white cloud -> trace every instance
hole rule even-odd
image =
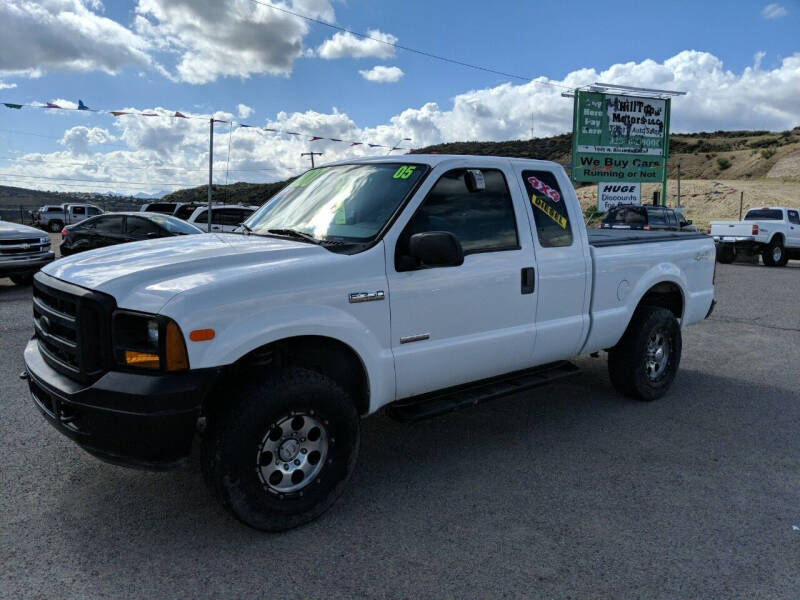
[[[78,104],[72,101],[61,98],[56,98],[49,101],[53,104],[65,109],[78,109]]]
[[[788,13],[787,9],[781,5],[776,3],[771,3],[764,7],[761,13],[763,18],[768,19],[776,19],[781,18],[787,15]]]
[[[266,127],[346,140],[368,141],[376,144],[420,147],[435,143],[465,140],[501,140],[529,138],[532,116],[537,137],[570,132],[573,102],[560,96],[562,90],[547,83],[576,87],[598,81],[688,92],[673,101],[672,130],[678,132],[726,129],[760,129],[783,130],[800,125],[800,107],[795,98],[800,85],[800,53],[787,57],[771,69],[753,66],[738,72],[726,70],[720,59],[708,53],[687,50],[659,63],[652,60],[615,64],[604,70],[579,69],[556,81],[543,78],[518,85],[508,84],[460,93],[445,107],[433,102],[405,110],[374,127],[362,127],[348,115],[333,108],[329,114],[312,111],[279,114],[265,123]],[[15,163],[16,174],[99,179],[110,178],[125,182],[151,182],[132,191],[152,191],[202,185],[207,175],[208,121],[171,118],[173,109],[137,107],[122,110],[153,112],[164,116],[156,118],[123,117],[113,120],[117,141],[126,144],[126,149],[107,152],[97,144],[109,142],[108,131],[73,127],[64,137],[65,151],[31,155],[47,162]],[[299,155],[310,150],[323,152],[322,162],[373,154],[386,154],[386,148],[371,149],[365,146],[270,133],[254,128],[234,129],[231,139],[231,164],[227,164],[227,124],[217,124],[218,149],[215,153],[215,182],[224,183],[226,167],[230,167],[229,181],[276,181],[295,174],[308,167],[308,159]],[[233,114],[217,113],[216,118],[231,119]],[[31,186],[33,180],[10,183]],[[408,137],[414,141],[397,144],[400,139]],[[89,160],[94,166],[73,164]],[[57,181],[45,186],[57,190]],[[119,191],[131,191],[130,187],[119,186]],[[166,168],[177,166],[187,170]]]
[[[144,40],[118,23],[94,12],[92,8],[102,7],[97,1],[90,3],[80,0],[17,0],[13,2],[0,2],[0,37],[3,41],[3,50],[0,54],[0,75],[36,77],[49,70],[76,71],[100,70],[109,73],[117,73],[127,65],[154,66]]]
[[[308,24],[301,19],[248,0],[232,0],[223,3],[218,0],[138,0],[134,29],[155,47],[178,56],[175,78],[193,84],[209,83],[226,76],[246,78],[256,74],[289,75],[295,59],[303,55],[303,40],[308,31]],[[334,12],[328,0],[293,0],[289,7],[309,16],[329,20],[334,20]]]
[[[378,65],[369,70],[359,70],[359,72],[362,76],[365,79],[372,82],[385,83],[391,83],[399,81],[404,76],[404,72],[399,67],[393,66],[386,66]]]
[[[7,83],[0,80],[0,90],[7,89],[13,89],[17,87],[17,83]]]
[[[368,30],[367,35],[372,39],[360,38],[349,32],[338,32],[331,38],[323,42],[317,49],[317,55],[324,59],[336,59],[346,57],[361,58],[365,57],[388,58],[393,57],[395,53],[395,48],[389,44],[394,44],[399,40],[396,36],[376,30]]]
[[[238,116],[243,119],[250,117],[254,113],[254,109],[252,107],[239,103],[237,107]]]
[[[67,147],[72,154],[76,154],[84,155],[89,153],[89,146],[100,145],[115,141],[116,139],[108,130],[98,127],[89,128],[84,126],[75,126],[65,131],[59,143]]]

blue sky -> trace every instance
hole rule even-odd
[[[0,56],[0,83],[0,99],[10,102],[83,101],[96,108],[170,109],[199,115],[221,110],[239,121],[262,125],[270,123],[316,133],[391,143],[394,138],[413,137],[412,145],[459,139],[501,139],[529,137],[532,120],[536,136],[568,131],[570,105],[555,89],[445,63],[399,50],[334,43],[335,30],[272,11],[247,0],[76,0],[13,0],[0,10],[0,32],[12,50]],[[691,94],[673,107],[674,130],[691,130],[747,127],[777,129],[800,125],[797,92],[800,88],[800,1],[606,2],[569,1],[513,2],[441,1],[293,0],[281,5],[360,32],[371,30],[398,43],[467,62],[569,86],[591,83],[602,76],[626,84],[687,89]],[[0,132],[0,156],[52,155],[52,161],[89,156],[100,163],[108,153],[126,151],[137,160],[156,160],[170,154],[176,164],[194,164],[202,159],[202,131],[186,130],[181,141],[164,130],[148,131],[149,124],[123,124],[109,116],[0,110],[0,129],[30,132],[51,138]],[[298,140],[273,139],[268,153],[238,132],[233,148],[249,166],[275,167],[274,178],[301,167],[300,159],[281,160],[282,153],[298,154]],[[368,81],[362,73],[377,66],[388,67],[399,79],[393,82]],[[324,146],[333,159],[345,150]],[[240,118],[238,104],[249,106]]]

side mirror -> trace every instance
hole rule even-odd
[[[460,242],[452,233],[440,231],[434,231],[414,234],[409,238],[409,254],[419,262],[422,267],[435,267],[458,266],[464,263],[464,254]]]
[[[693,221],[692,220],[688,220],[684,223],[687,225],[692,225],[693,223]]]

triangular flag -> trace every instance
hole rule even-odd
[[[385,147],[385,146],[377,144],[368,144],[369,147]]]
[[[289,135],[300,135],[299,133],[295,132],[284,132],[287,133]]]
[[[270,128],[264,128],[265,131],[275,132],[277,130]]]
[[[352,147],[352,146],[363,145],[363,143],[361,142],[353,142],[349,145]]]
[[[13,109],[21,109],[22,107],[22,105],[20,104],[6,103],[3,104],[8,108]]]
[[[309,141],[316,141],[321,139],[325,139],[322,137],[316,136],[312,136],[311,140]]]
[[[158,116],[156,113],[137,113],[141,116],[152,117]]]
[[[253,126],[245,124],[241,124],[240,122],[239,126],[241,127],[245,127],[248,128],[253,127]]]
[[[124,115],[132,114],[131,113],[122,111],[111,111],[111,114],[116,117]]]
[[[92,109],[89,109],[79,98],[78,109],[79,110],[88,111]]]
[[[224,120],[217,119],[213,119],[214,122],[219,123],[228,123],[228,121]]]
[[[59,105],[49,102],[46,103],[46,108],[62,109],[61,108]]]
[[[174,115],[173,115],[174,117],[183,118],[187,118],[185,115],[177,111],[176,111]]]
[[[344,140],[333,138],[327,138],[331,141],[337,142],[341,142]]]

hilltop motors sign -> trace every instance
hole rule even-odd
[[[578,90],[575,95],[572,170],[573,180],[587,182],[611,181],[626,182],[662,182],[668,151],[668,139],[670,99],[611,94]]]
[[[597,211],[602,213],[606,212],[613,207],[622,204],[640,205],[641,201],[641,183],[626,183],[622,184],[610,182],[602,182],[598,184],[597,207]]]

